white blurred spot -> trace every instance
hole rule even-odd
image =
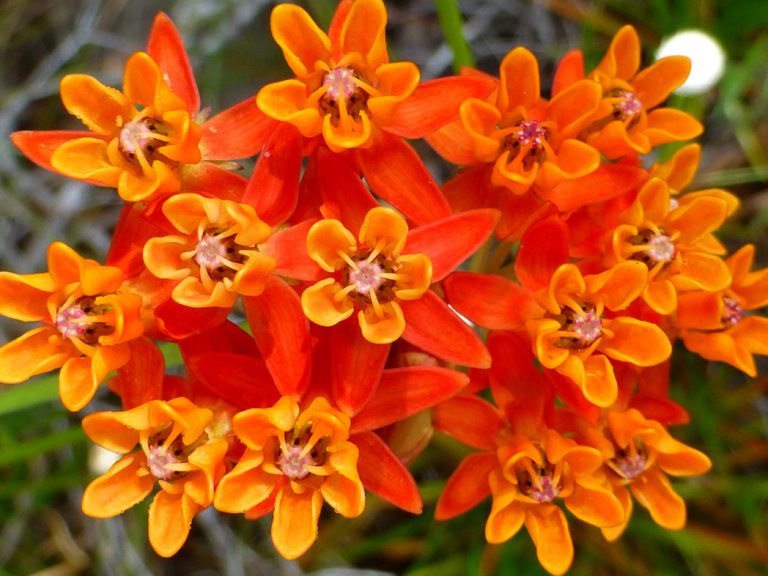
[[[691,61],[691,72],[685,83],[675,90],[675,94],[692,95],[704,93],[716,84],[723,74],[725,65],[725,53],[717,41],[711,36],[699,30],[685,30],[677,33],[663,40],[656,53],[657,59],[669,56],[678,55],[687,56]]]
[[[122,455],[111,451],[97,445],[92,445],[89,451],[88,458],[88,467],[90,472],[95,475],[102,475],[108,471],[109,469]]]

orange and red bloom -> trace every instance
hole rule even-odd
[[[497,78],[474,71],[422,83],[414,63],[390,62],[385,35],[387,13],[382,0],[342,0],[326,33],[300,7],[282,3],[273,10],[269,25],[294,77],[264,86],[256,95],[206,121],[180,34],[165,14],[156,16],[145,51],[128,57],[121,92],[81,73],[63,77],[60,91],[65,108],[84,123],[88,131],[16,132],[12,141],[33,161],[65,176],[116,189],[125,203],[105,265],[83,258],[61,242],[49,247],[47,274],[0,273],[0,315],[42,325],[0,347],[0,382],[15,383],[60,367],[60,399],[73,412],[86,406],[103,380],[122,399],[124,411],[88,414],[82,424],[92,441],[123,456],[107,473],[90,483],[83,496],[83,513],[100,518],[118,515],[156,491],[149,510],[149,541],[160,556],[172,556],[185,544],[194,516],[208,506],[254,519],[272,513],[272,542],[283,557],[298,558],[316,542],[324,503],[348,519],[362,515],[368,491],[411,513],[423,510],[417,485],[405,465],[425,446],[435,427],[477,450],[458,465],[437,502],[436,518],[449,519],[492,497],[484,534],[489,543],[505,542],[526,526],[545,570],[563,575],[575,553],[566,511],[615,540],[629,523],[635,498],[664,529],[680,529],[687,509],[667,478],[705,473],[712,464],[704,454],[672,438],[665,426],[685,421],[686,411],[669,399],[669,360],[675,338],[693,351],[756,376],[755,355],[768,355],[768,321],[759,311],[768,304],[768,273],[753,269],[755,247],[747,246],[730,255],[714,234],[739,205],[725,190],[685,191],[698,165],[699,148],[691,144],[649,169],[641,156],[660,144],[694,138],[702,129],[697,119],[661,105],[688,72],[688,60],[670,57],[641,70],[638,35],[630,26],[620,29],[596,70],[585,74],[580,52],[568,53],[557,70],[551,97],[542,96],[537,59],[526,48],[514,48],[503,58]],[[406,139],[426,138],[436,151],[462,170],[441,189]],[[170,376],[153,338],[177,344],[182,367]],[[259,155],[249,180],[227,170],[234,160]],[[246,314],[242,328],[227,317],[233,308]]]

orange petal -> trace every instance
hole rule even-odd
[[[544,190],[552,189],[564,180],[579,178],[588,175],[597,169],[600,164],[600,153],[590,145],[570,138],[562,143],[555,157],[542,164],[536,179],[536,184]]]
[[[472,163],[479,162],[495,162],[500,153],[500,143],[494,132],[498,130],[497,125],[501,122],[502,116],[496,107],[482,100],[472,98],[461,104],[459,111],[463,129],[470,136],[472,145]]]
[[[256,97],[258,108],[269,117],[277,121],[288,122],[296,126],[304,137],[310,138],[320,134],[323,126],[323,119],[317,108],[311,106],[307,99],[305,84],[297,80],[287,80],[281,82],[271,83],[261,88]]]
[[[116,89],[104,85],[91,76],[80,74],[72,74],[63,77],[60,86],[62,101],[69,112],[80,119],[86,126],[95,132],[106,135],[115,134],[121,125],[131,119],[136,112],[126,97]]]
[[[367,307],[358,313],[358,320],[361,331],[365,339],[374,344],[387,344],[393,342],[402,336],[406,323],[401,306],[395,300],[381,304],[378,310],[371,306]]]
[[[224,476],[217,485],[214,500],[214,505],[217,510],[232,513],[241,513],[260,504],[269,498],[276,484],[277,476],[266,472],[260,468],[263,461],[263,453],[259,451],[246,450],[233,470]]]
[[[241,255],[245,256],[246,260],[243,268],[236,273],[231,289],[234,292],[248,296],[256,296],[260,294],[265,290],[266,284],[272,272],[276,267],[276,263],[275,259],[258,251],[241,250]]]
[[[48,297],[56,290],[56,285],[50,274],[46,273],[21,275],[9,272],[0,272],[0,315],[23,321],[41,321],[49,314],[47,304]]]
[[[301,494],[294,493],[290,486],[286,486],[277,495],[271,533],[273,543],[278,552],[287,559],[295,559],[305,553],[312,545],[317,537],[318,522],[323,500],[322,496],[319,491],[309,489]]]
[[[587,400],[596,405],[601,407],[605,407],[609,406],[615,402],[618,394],[618,387],[612,366],[609,359],[599,353],[590,357],[583,362],[584,366],[585,379],[582,391]],[[558,372],[561,372],[561,368],[558,368]]]
[[[191,523],[195,514],[199,511],[200,507],[189,499],[185,494],[173,495],[161,489],[155,496],[149,508],[148,523],[148,535],[150,543],[157,554],[166,558],[174,555],[184,544],[191,528]]]
[[[496,103],[499,110],[503,113],[511,112],[518,106],[529,108],[538,102],[540,95],[540,88],[538,63],[535,56],[526,48],[518,47],[509,52],[503,60],[500,66],[500,85]]]
[[[731,276],[727,266],[720,257],[702,252],[694,251],[687,251],[682,256],[682,262],[677,275],[673,276],[671,280],[678,290],[684,290],[701,289],[709,291],[721,290],[727,287],[731,281]]]
[[[410,62],[396,62],[382,65],[377,68],[376,73],[379,83],[377,87],[381,94],[370,98],[367,102],[367,107],[371,114],[372,122],[378,126],[389,127],[397,117],[395,113],[398,105],[404,101],[412,94],[419,84],[420,74],[417,66]],[[400,135],[399,131],[393,132]]]
[[[367,111],[361,111],[359,117],[353,117],[349,115],[342,114],[341,119],[336,123],[333,122],[331,114],[324,114],[322,124],[322,132],[325,142],[333,152],[341,152],[348,149],[363,147],[370,142],[373,134],[371,120]]]
[[[666,100],[670,93],[684,83],[690,73],[691,65],[690,59],[685,56],[670,56],[658,60],[637,74],[631,83],[636,95],[643,104],[644,109],[649,110]]]
[[[235,302],[237,298],[237,294],[228,290],[223,282],[214,282],[210,288],[206,287],[197,277],[189,276],[180,281],[174,288],[172,292],[173,300],[184,306],[195,308],[206,308],[210,307],[227,308],[231,307]]]
[[[560,508],[554,505],[540,505],[530,509],[525,516],[525,525],[536,547],[538,560],[547,571],[554,575],[564,574],[570,566],[573,559],[574,551],[566,517]]]
[[[616,78],[624,80],[628,80],[634,77],[640,65],[640,43],[636,30],[631,26],[628,25],[623,27],[616,33],[606,54],[598,66],[595,72],[601,72],[607,75],[611,78]]]
[[[326,219],[316,222],[309,230],[306,241],[308,254],[324,271],[333,272],[346,267],[346,260],[340,256],[340,252],[348,256],[357,249],[357,243],[354,237],[339,220],[332,219]],[[369,246],[374,248],[375,243]]]
[[[435,520],[447,520],[468,511],[490,495],[490,489],[488,481],[488,476],[493,469],[499,466],[498,459],[494,453],[470,454],[463,460],[447,481],[436,506],[435,515]]]
[[[660,108],[649,112],[648,117],[648,123],[645,132],[651,147],[667,142],[689,140],[699,136],[703,131],[703,126],[699,121],[689,114],[676,109],[666,108]]]
[[[298,6],[285,3],[277,5],[272,11],[270,19],[270,26],[273,37],[282,50],[286,61],[293,72],[300,78],[307,77],[317,70],[316,63],[329,61],[331,53],[330,41],[323,31],[318,27],[306,11]]]
[[[498,544],[506,541],[513,537],[519,531],[527,514],[519,503],[513,502],[505,506],[496,506],[497,497],[494,497],[494,504],[488,517],[485,526],[485,537],[488,542],[494,544]]]
[[[333,326],[350,317],[354,311],[354,302],[346,296],[338,300],[337,296],[343,288],[334,278],[327,278],[305,289],[301,296],[301,306],[307,318],[313,322],[322,326]]]
[[[648,509],[655,522],[664,528],[670,530],[678,530],[684,527],[686,520],[686,508],[684,500],[673,490],[669,480],[664,473],[655,468],[651,468],[631,483],[630,488],[634,496],[640,504]]]
[[[598,527],[607,527],[614,526],[622,522],[625,517],[625,511],[617,497],[607,488],[597,485],[584,486],[577,483],[572,494],[565,499],[566,506],[578,519]]]
[[[599,295],[603,300],[607,308],[614,311],[624,309],[640,296],[646,285],[648,268],[640,261],[626,261],[618,264],[601,274],[586,276],[585,281],[587,290],[590,294]]]
[[[692,181],[699,166],[701,151],[701,146],[695,143],[686,145],[677,151],[669,160],[662,164],[655,165],[652,170],[652,176],[658,177],[668,182],[671,189],[678,191],[684,190]]]
[[[23,382],[35,375],[44,373],[62,366],[66,360],[76,353],[71,344],[63,339],[56,329],[49,327],[40,327],[24,334],[18,338],[0,347],[0,382],[7,384],[14,384]]]
[[[676,310],[678,302],[677,291],[673,283],[667,280],[650,280],[642,296],[645,302],[656,312],[663,315],[667,315],[672,314]]]
[[[180,236],[151,237],[145,244],[143,250],[143,259],[147,268],[152,275],[165,279],[179,280],[188,276],[192,273],[187,263],[182,258],[182,254],[186,253],[195,248],[190,243],[188,238]]]
[[[154,105],[157,92],[163,83],[162,74],[156,62],[147,54],[143,52],[137,52],[132,55],[126,63],[123,81],[123,89],[126,97],[131,101],[146,107]]]
[[[620,317],[604,321],[605,327],[614,334],[611,338],[604,337],[599,347],[600,350],[613,359],[644,367],[657,365],[669,358],[672,349],[668,338],[661,328],[653,324],[628,317]]]
[[[365,505],[365,491],[357,472],[358,452],[357,445],[347,442],[338,450],[333,452],[329,457],[329,464],[338,472],[327,477],[320,488],[320,492],[327,503],[338,513],[347,518],[353,518],[358,516],[363,512]]]
[[[372,209],[366,214],[358,235],[360,243],[371,249],[375,249],[387,256],[397,258],[405,245],[408,233],[408,225],[403,217],[393,210],[385,207],[377,207]]]
[[[65,142],[55,150],[51,158],[51,167],[65,176],[88,181],[102,186],[117,187],[122,170],[111,163],[107,155],[107,143],[103,140],[96,138],[81,138]]]
[[[570,86],[555,96],[550,102],[547,109],[548,117],[557,123],[558,132],[564,139],[577,138],[580,131],[584,128],[586,123],[590,121],[590,117],[599,106],[602,96],[602,91],[599,84],[590,80],[582,80]]]
[[[82,505],[83,514],[97,518],[108,518],[116,516],[145,499],[153,489],[155,478],[149,473],[138,473],[146,467],[146,457],[142,451],[137,451],[123,457],[112,466],[107,473],[92,481],[86,488],[83,494]]]
[[[340,37],[340,50],[342,54],[359,53],[364,57],[368,65],[375,69],[382,64],[388,61],[385,32],[387,17],[386,8],[381,0],[356,0],[352,5],[342,26]]]
[[[436,429],[452,436],[461,442],[469,446],[483,450],[492,450],[496,448],[497,437],[503,426],[502,420],[497,409],[484,399],[474,395],[460,394],[438,404],[435,408],[433,414],[433,424]]]
[[[157,14],[154,20],[147,43],[147,52],[158,65],[172,91],[181,97],[187,105],[188,112],[194,114],[199,110],[200,102],[198,90],[188,57],[181,37],[175,25],[167,15],[161,12]]]

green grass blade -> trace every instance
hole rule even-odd
[[[462,18],[456,0],[435,0],[435,5],[440,23],[447,43],[451,50],[453,55],[453,65],[454,71],[459,72],[463,66],[475,66],[475,61],[470,48],[463,34],[462,27]]]

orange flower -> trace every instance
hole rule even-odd
[[[729,283],[730,275],[725,264],[718,255],[722,248],[711,233],[719,228],[738,200],[725,191],[703,191],[671,198],[667,183],[655,177],[644,185],[633,204],[620,215],[620,222],[611,235],[611,250],[605,260],[608,265],[628,260],[635,260],[645,263],[648,268],[648,283],[642,294],[643,300],[655,311],[661,314],[672,314],[676,308],[678,292],[692,289],[721,290]]]
[[[573,381],[591,403],[603,407],[609,406],[616,400],[618,388],[610,358],[640,366],[653,366],[666,360],[671,355],[671,345],[666,335],[658,326],[627,316],[604,317],[605,309],[616,312],[624,309],[639,296],[646,284],[647,270],[641,262],[623,262],[600,274],[583,277],[575,264],[564,264],[557,268],[548,287],[538,294],[538,298],[545,311],[543,317],[530,319],[525,325],[533,342],[534,352],[543,366],[555,370]]]
[[[378,207],[369,211],[360,229],[358,240],[337,220],[330,219],[322,220],[313,225],[307,236],[307,250],[311,258],[324,270],[336,275],[317,282],[302,293],[302,307],[310,320],[323,326],[332,326],[348,318],[358,309],[358,320],[363,335],[368,341],[381,344],[393,342],[403,334],[405,323],[403,311],[398,301],[419,299],[428,290],[432,280],[432,262],[423,254],[401,254],[407,238],[408,226],[405,219],[389,208]]]
[[[566,518],[561,508],[553,502],[562,498],[566,507],[578,518],[590,524],[604,528],[616,525],[624,520],[624,511],[601,472],[602,458],[598,450],[579,444],[549,428],[537,443],[519,435],[497,449],[499,466],[491,472],[489,479],[493,502],[485,529],[486,539],[491,543],[501,543],[513,537],[524,523],[535,545],[539,562],[551,574],[564,574],[572,562],[574,552]]]
[[[228,446],[227,440],[215,434],[211,427],[213,414],[210,409],[197,407],[185,397],[178,397],[168,401],[154,400],[124,412],[100,412],[86,416],[83,420],[83,429],[94,442],[108,449],[125,455],[113,465],[107,473],[91,482],[83,493],[82,508],[86,515],[98,518],[113,517],[144,500],[152,491],[156,483],[160,488],[150,505],[148,523],[150,544],[159,555],[169,557],[176,553],[186,541],[194,516],[212,503],[215,485],[224,472],[224,459]]]
[[[624,521],[616,526],[602,528],[604,536],[611,541],[619,537],[626,527],[632,512],[632,502],[630,492],[641,505],[648,509],[656,523],[669,530],[678,530],[684,527],[686,518],[685,502],[672,488],[667,475],[686,476],[703,474],[711,468],[711,462],[706,455],[674,439],[658,421],[648,419],[636,409],[632,408],[625,411],[612,411],[606,415],[605,436],[595,437],[595,445],[603,454],[615,494],[625,510]]]
[[[172,293],[173,299],[182,305],[199,308],[213,306],[227,308],[233,305],[238,294],[254,296],[262,293],[271,272],[276,266],[274,258],[261,253],[257,247],[271,236],[271,228],[260,220],[252,206],[231,201],[185,193],[173,196],[163,203],[163,212],[173,226],[183,234],[151,238],[144,246],[144,262],[151,273],[159,278],[179,280]]]
[[[586,176],[600,165],[600,154],[593,148],[577,139],[578,134],[600,102],[601,90],[594,82],[586,80],[573,84],[550,101],[541,99],[538,64],[534,55],[524,48],[515,48],[501,62],[499,86],[493,103],[475,98],[465,100],[460,109],[460,127],[456,123],[430,137],[429,141],[445,157],[460,165],[492,164],[490,183],[495,186],[503,187],[521,196],[536,184],[538,189],[549,190],[564,180]]]
[[[234,106],[206,121],[200,110],[199,94],[183,43],[175,26],[164,13],[156,15],[147,45],[147,51],[134,53],[126,62],[122,92],[104,85],[93,77],[82,74],[66,75],[61,82],[61,97],[67,110],[82,121],[89,131],[22,131],[12,135],[13,143],[35,163],[64,175],[98,185],[116,188],[122,199],[131,202],[149,200],[180,191],[183,182],[203,180],[222,188],[231,177],[225,170],[211,163],[200,164],[201,160],[228,160],[250,156],[258,152],[275,123],[264,116],[250,99]]]
[[[597,67],[588,77],[601,85],[603,94],[603,102],[593,117],[593,124],[586,128],[584,135],[588,143],[610,158],[634,154],[647,154],[654,146],[671,141],[688,140],[702,134],[702,125],[687,113],[669,108],[657,108],[669,95],[672,91],[684,82],[690,70],[690,60],[685,56],[672,56],[663,58],[639,72],[640,62],[640,43],[636,32],[632,26],[625,26],[617,32],[605,56]],[[566,65],[571,65],[574,59],[566,59]]]
[[[307,139],[322,134],[326,144],[335,152],[371,144],[375,127],[389,125],[395,105],[413,93],[419,82],[419,71],[412,62],[389,63],[384,32],[387,18],[386,10],[381,0],[359,0],[351,4],[336,37],[329,38],[299,6],[281,3],[272,12],[270,25],[274,39],[280,46],[287,62],[297,78],[267,85],[258,93],[257,102],[262,111],[274,119],[294,124]]]
[[[358,447],[349,441],[350,418],[332,407],[324,397],[317,397],[303,410],[293,397],[282,397],[272,408],[247,410],[236,415],[233,421],[234,432],[248,447],[235,468],[222,479],[216,490],[214,505],[221,511],[238,513],[275,504],[271,535],[274,545],[283,556],[290,559],[299,557],[312,545],[317,536],[318,521],[323,501],[331,505],[337,513],[349,518],[361,515],[365,504],[365,492],[357,470]]]
[[[140,318],[142,299],[137,294],[121,291],[124,278],[120,268],[100,265],[95,261],[82,258],[65,244],[56,242],[50,246],[48,252],[48,273],[23,275],[0,271],[0,314],[23,321],[37,321],[45,324],[0,347],[0,383],[20,383],[35,375],[61,368],[59,390],[62,403],[71,411],[79,410],[91,400],[98,386],[110,372],[124,365],[130,357],[130,341],[143,335],[143,325]]]
[[[768,268],[751,272],[755,250],[753,245],[745,245],[725,261],[733,279],[727,289],[710,292],[692,291],[680,295],[676,319],[680,336],[688,349],[707,359],[725,362],[734,366],[752,377],[757,375],[753,354],[768,355],[768,318],[749,313],[768,305]]]

